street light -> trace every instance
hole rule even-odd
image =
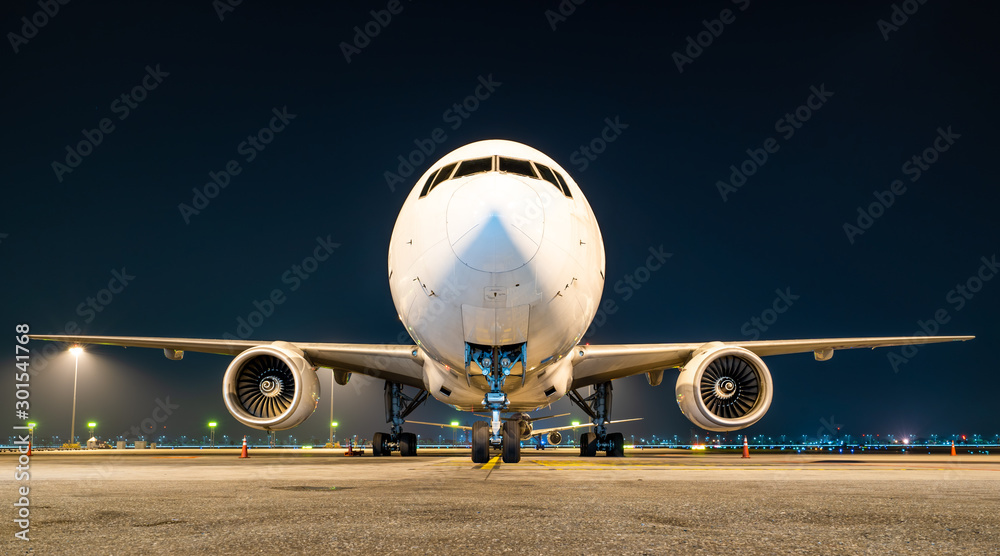
[[[454,427],[453,430],[453,445],[457,445],[457,428],[459,425],[459,421],[451,421],[451,426]]]
[[[214,432],[217,425],[217,423],[215,422],[209,422],[208,425],[210,429],[211,447],[215,448],[214,447]]]
[[[74,444],[75,432],[75,413],[76,405],[77,385],[78,369],[79,357],[83,350],[81,346],[74,346],[69,349],[70,353],[74,355],[75,359],[74,384],[72,409],[71,424],[71,434],[69,440],[70,447]]]
[[[338,426],[339,423],[335,421],[331,421],[330,428],[330,447],[332,448],[334,443],[335,435],[335,430]],[[331,411],[332,414],[332,408]]]
[[[88,422],[87,425],[90,430],[90,437],[93,439],[96,426],[96,422]]]
[[[29,445],[33,447],[33,437],[34,429],[36,425],[36,423],[32,422],[28,422],[27,425],[29,428]]]

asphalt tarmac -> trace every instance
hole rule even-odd
[[[4,520],[0,554],[269,554],[282,553],[567,554],[624,553],[830,554],[887,553],[979,554],[1000,553],[1000,455],[753,454],[749,460],[734,454],[663,450],[628,451],[625,459],[578,457],[576,450],[523,451],[520,464],[472,464],[466,450],[421,450],[419,457],[345,457],[342,450],[251,450],[250,459],[239,459],[239,450],[158,450],[35,452],[30,461],[30,481],[14,481],[17,455],[0,453],[0,466],[7,466],[0,483],[9,516],[13,516],[18,486],[30,486],[30,541],[16,540],[14,517]]]

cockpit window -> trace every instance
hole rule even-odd
[[[565,182],[559,174],[546,166],[539,163],[534,163],[542,178],[561,190],[566,197],[572,197]]]
[[[432,172],[425,182],[420,194],[421,198],[428,194],[441,183],[450,179],[454,179],[485,172],[496,171],[513,174],[546,181],[562,191],[565,196],[572,198],[568,185],[565,179],[558,171],[539,163],[526,160],[499,156],[491,156],[447,164],[436,172]],[[497,162],[494,167],[494,158]]]
[[[452,178],[454,179],[479,173],[492,171],[493,167],[493,156],[482,158],[462,161],[459,167]]]
[[[555,175],[565,196],[571,197],[571,194],[568,185],[562,175],[558,171],[552,170]]]
[[[424,197],[429,191],[435,178],[440,171],[440,168],[438,172],[432,172],[425,182],[420,194],[420,197]]]
[[[511,173],[537,179],[537,177],[532,167],[531,162],[525,160],[503,157],[499,157],[498,170],[501,172]]]
[[[452,163],[443,167],[437,173],[432,173],[425,183],[420,194],[421,199],[433,190],[436,186],[450,177],[453,170],[454,170],[458,163]]]

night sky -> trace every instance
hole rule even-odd
[[[579,183],[598,216],[607,252],[606,299],[616,307],[586,339],[594,344],[906,335],[921,331],[977,335],[975,341],[902,350],[842,351],[825,364],[806,354],[767,358],[775,383],[772,408],[749,434],[791,435],[844,434],[1000,433],[995,391],[1000,280],[992,280],[997,252],[998,5],[935,1],[832,3],[699,2],[686,6],[599,2],[441,3],[269,3],[246,0],[237,5],[203,2],[68,3],[49,18],[34,1],[4,3],[2,190],[0,241],[2,312],[13,345],[15,323],[28,322],[32,332],[221,338],[276,287],[287,297],[252,333],[252,339],[408,344],[390,298],[385,257],[394,220],[414,180],[443,154],[472,141],[501,137],[532,145],[559,161]],[[95,419],[101,436],[120,435],[153,415],[159,401],[175,406],[156,434],[198,436],[216,419],[222,435],[259,434],[230,418],[221,398],[221,379],[230,358],[192,353],[176,363],[157,350],[91,347],[81,359],[76,429]],[[627,435],[689,435],[692,427],[674,403],[672,370],[660,387],[649,387],[642,376],[615,381],[615,418],[645,417],[620,429]],[[43,436],[68,433],[74,361],[65,354],[32,360],[31,415]],[[357,376],[333,394],[340,435],[383,431],[382,383]],[[293,432],[299,439],[326,438],[330,372],[322,370],[323,397],[316,415]],[[297,282],[282,277],[312,253],[318,238],[338,244],[330,258]],[[411,417],[428,421],[470,418],[432,400]],[[429,141],[435,150],[397,183],[401,160]],[[659,271],[642,271],[651,247],[673,254]],[[0,381],[0,407],[14,406],[13,379]],[[793,301],[783,313],[769,312],[780,293]],[[272,123],[279,131],[262,133],[267,144],[246,142]],[[583,415],[564,399],[552,409]],[[414,426],[408,430],[435,437],[440,430]],[[21,424],[9,410],[2,422]],[[751,317],[771,322],[755,330]]]

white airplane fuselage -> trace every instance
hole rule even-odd
[[[436,399],[464,410],[481,410],[488,386],[477,365],[467,363],[467,345],[498,346],[525,344],[524,377],[519,370],[505,379],[502,389],[509,403],[507,411],[531,411],[554,402],[567,393],[572,380],[572,367],[568,356],[586,332],[598,308],[604,284],[605,256],[603,242],[594,213],[579,187],[560,165],[536,149],[512,141],[490,140],[465,145],[435,162],[418,180],[402,206],[391,237],[388,260],[390,289],[399,318],[422,353],[425,387]],[[492,170],[441,181],[421,197],[431,177],[452,163],[494,156]],[[565,188],[546,180],[502,170],[500,157],[533,162],[536,176],[546,175],[538,165],[549,167],[564,178]]]

